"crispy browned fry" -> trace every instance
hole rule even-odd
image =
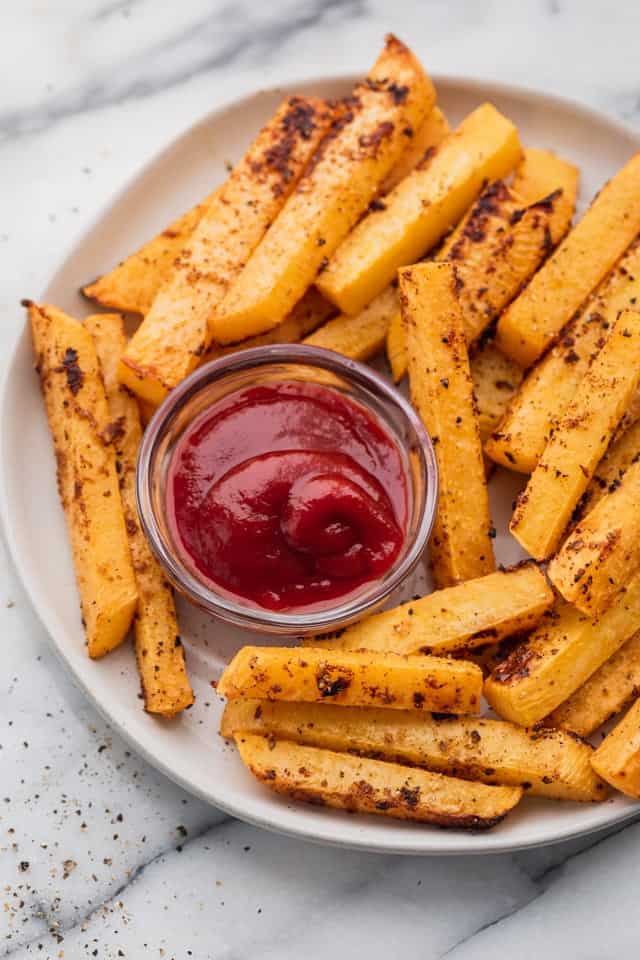
[[[472,713],[478,711],[482,684],[482,673],[476,665],[464,662],[424,656],[406,657],[390,653],[359,651],[330,651],[311,647],[300,650],[288,648],[247,646],[241,649],[226,668],[218,684],[218,693],[228,699],[252,697],[260,699],[276,699],[311,702],[328,702],[356,706],[383,706],[398,709],[414,708],[439,712]]]
[[[317,281],[322,292],[346,313],[357,313],[395,279],[398,268],[415,262],[428,253],[463,215],[482,189],[485,182],[507,175],[522,155],[516,128],[490,104],[485,103],[472,112],[440,145],[426,163],[420,165],[385,198],[383,208],[370,211],[343,242]]]
[[[553,594],[542,572],[533,564],[529,563],[510,570],[498,571],[428,595],[366,618],[332,636],[310,638],[305,644],[332,650],[351,650],[364,649],[408,655],[421,652],[439,655],[473,649],[535,627],[542,615],[553,604]]]
[[[137,614],[134,621],[135,649],[145,709],[150,713],[171,717],[192,704],[194,697],[186,671],[184,653],[180,638],[172,590],[160,566],[152,554],[140,525],[136,502],[135,481],[137,455],[142,435],[139,411],[136,400],[117,380],[117,367],[126,342],[123,318],[118,314],[96,314],[85,319],[84,323],[94,339],[107,394],[112,439],[118,466],[121,495],[138,593]]]
[[[573,398],[580,382],[597,352],[603,345],[620,311],[640,303],[640,243],[636,241],[594,293],[577,316],[567,326],[557,344],[531,369],[503,419],[485,446],[485,451],[492,460],[512,470],[527,473],[533,472],[553,429]]]
[[[92,337],[80,323],[54,307],[25,302],[29,309],[35,356],[57,460],[59,493],[65,513],[72,549],[89,657],[101,657],[119,645],[127,634],[136,606],[138,595],[127,537],[120,493],[105,390]]]
[[[435,104],[435,89],[419,62],[406,46],[390,34],[383,50],[365,80],[356,86],[340,124],[327,139],[304,175],[299,188],[294,192],[229,290],[221,307],[212,317],[212,336],[218,343],[230,343],[268,330],[280,322],[324,269],[333,253],[375,198],[384,179],[400,157],[406,144],[405,130],[422,122]],[[362,309],[386,286],[386,282],[357,308]]]
[[[630,639],[581,686],[565,701],[551,713],[545,722],[570,731],[582,737],[588,737],[607,721],[620,712],[631,699],[640,695],[640,631]]]
[[[548,613],[527,640],[517,647],[493,672],[485,684],[484,694],[491,707],[502,717],[525,726],[531,726],[544,718],[570,696],[635,633],[640,622],[640,576],[636,575],[629,583],[627,589],[599,619],[594,620],[562,600]]]
[[[186,244],[195,228],[215,197],[217,190],[173,222],[164,230],[113,269],[82,289],[83,294],[106,307],[146,315],[158,291],[167,280],[173,268],[174,262]]]
[[[209,321],[233,279],[238,275],[295,186],[309,160],[328,129],[330,117],[325,104],[317,99],[290,97],[285,100],[248,149],[208,207],[174,263],[173,269],[157,293],[142,323],[130,341],[120,364],[119,375],[121,382],[142,398],[156,405],[197,366],[212,341]]]
[[[523,493],[519,496],[510,526],[511,533],[535,559],[544,560],[556,550],[572,515],[638,386],[640,378],[640,313],[628,310],[621,313],[609,337],[580,383],[574,397],[560,421]]]
[[[578,172],[572,165],[545,151],[529,150],[518,168],[516,183],[521,186],[525,197],[499,179],[489,184],[438,252],[438,259],[454,262],[458,272],[459,295],[467,340],[472,344],[517,294],[568,229],[576,202]],[[394,379],[399,381],[406,373],[406,327],[399,313],[391,321],[387,339],[387,351]]]
[[[456,777],[487,783],[526,787],[533,794],[582,801],[603,800],[606,794],[605,786],[590,767],[592,748],[562,730],[526,730],[504,721],[481,718],[437,718],[414,711],[390,711],[383,708],[361,708],[316,704],[238,700],[226,704],[221,724],[221,734],[229,739],[241,733],[253,733],[340,752],[349,752],[425,768]]]
[[[626,795],[640,799],[640,698],[632,706],[621,721],[608,735],[593,754],[592,765],[599,776]]]
[[[562,596],[585,613],[596,616],[608,607],[620,591],[625,589],[627,581],[640,567],[640,461],[629,467],[618,488],[603,497],[600,501],[575,528],[549,566],[549,577]]]
[[[408,327],[410,387],[412,400],[434,443],[439,471],[439,504],[430,543],[431,563],[436,586],[443,587],[484,575],[495,569],[492,541],[493,528],[491,524],[482,450],[454,268],[451,264],[432,262],[402,269],[399,273],[401,307]]]
[[[640,231],[640,153],[637,153],[599,192],[586,213],[520,295],[501,316],[497,328],[497,346],[524,367],[530,366],[555,339],[576,311],[611,269]]]
[[[371,813],[450,827],[480,829],[495,826],[521,799],[522,789],[518,787],[489,786],[403,766],[310,747],[250,734],[239,734],[236,743],[243,762],[258,779],[273,790],[294,799],[356,812]]]

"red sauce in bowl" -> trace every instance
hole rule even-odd
[[[367,583],[381,578],[393,565],[403,543],[407,521],[407,481],[402,457],[393,437],[367,409],[335,389],[317,384],[282,381],[236,391],[213,405],[186,430],[172,456],[167,477],[168,515],[172,534],[185,563],[212,588],[273,611],[292,610],[340,600]]]

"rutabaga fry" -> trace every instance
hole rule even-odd
[[[478,340],[484,331],[519,292],[569,227],[576,200],[578,173],[572,165],[544,151],[525,151],[525,158],[516,170],[527,169],[517,180],[524,187],[526,202],[515,188],[509,188],[500,180],[489,184],[438,252],[438,259],[454,262],[458,271],[461,305],[467,339],[470,344]],[[394,379],[399,381],[406,373],[406,327],[398,314],[390,325],[387,341],[387,351]]]
[[[393,36],[389,36],[382,52],[365,81],[357,85],[340,122],[323,144],[295,190],[236,280],[231,286],[220,308],[211,317],[211,335],[218,343],[229,343],[266,331],[281,322],[323,269],[338,246],[375,198],[384,179],[400,157],[406,144],[405,129],[421,124],[433,107],[436,95],[432,83],[411,51]],[[364,307],[388,284],[384,283],[359,309]]]
[[[29,310],[35,356],[57,460],[59,493],[65,513],[72,550],[89,657],[102,657],[121,643],[129,630],[138,598],[119,487],[111,425],[104,386],[93,340],[88,330],[77,321],[54,307],[25,302]]]
[[[217,686],[218,693],[228,699],[249,698],[335,703],[354,706],[383,706],[396,709],[412,708],[436,712],[473,713],[478,711],[482,686],[482,672],[476,665],[437,657],[403,657],[395,654],[357,651],[329,651],[317,648],[300,649],[248,646],[241,649],[226,668]]]
[[[640,694],[640,631],[625,642],[622,647],[580,686],[567,700],[562,703],[546,718],[545,723],[568,730],[581,737],[588,737],[607,721],[619,713],[630,700]]]
[[[629,583],[627,589],[599,619],[594,620],[562,600],[558,600],[553,610],[546,614],[534,632],[497,667],[485,683],[484,691],[486,699],[499,716],[528,727],[543,719],[571,695],[636,632],[640,618],[640,575],[636,575]]]
[[[553,603],[553,594],[542,572],[532,562],[509,570],[499,571],[444,589],[366,618],[333,636],[310,638],[304,645],[320,646],[333,651],[364,649],[402,654],[429,653],[440,655],[471,649],[499,641],[512,634],[532,629]]]
[[[476,829],[490,828],[500,822],[521,799],[522,788],[489,786],[395,764],[343,754],[241,732],[235,740],[243,762],[256,778],[272,789],[291,798],[354,812],[370,813],[449,827]]]
[[[172,590],[159,564],[152,553],[140,525],[136,501],[135,482],[137,456],[142,434],[139,409],[135,398],[119,384],[117,377],[118,362],[126,344],[123,318],[118,314],[96,314],[85,319],[84,323],[94,339],[106,391],[124,514],[138,592],[137,613],[134,622],[135,651],[145,709],[149,713],[172,717],[193,703],[194,695],[186,672],[184,652],[180,638]]]
[[[640,242],[636,241],[563,332],[558,342],[530,371],[508,409],[503,419],[485,445],[485,453],[494,461],[512,470],[525,473],[533,472],[553,429],[571,401],[581,380],[593,359],[604,343],[620,311],[640,303]]]
[[[564,598],[585,613],[596,616],[609,606],[620,591],[625,589],[627,581],[640,567],[640,461],[628,469],[618,487],[603,497],[599,502],[573,530],[558,553],[550,562],[548,571],[551,581]]]
[[[426,164],[421,164],[385,198],[382,209],[371,211],[347,237],[317,281],[318,288],[345,313],[357,313],[394,279],[398,268],[415,262],[425,255],[462,216],[481,190],[485,181],[508,175],[522,155],[516,128],[490,104],[484,104],[467,117],[458,128],[443,141]]]
[[[640,799],[640,699],[635,702],[615,728],[607,736],[593,754],[592,765],[597,774],[610,784],[628,796]]]
[[[399,273],[401,307],[408,327],[410,389],[412,401],[432,439],[439,468],[439,502],[430,544],[431,563],[435,582],[438,587],[448,586],[489,573],[496,568],[492,544],[493,528],[491,523],[482,449],[473,396],[473,391],[454,269],[451,264],[433,262],[402,269]]]
[[[502,315],[498,323],[496,344],[501,349],[524,367],[530,366],[555,339],[589,295],[612,268],[640,231],[640,153],[637,153],[600,191],[585,214],[519,296]]]
[[[510,526],[511,532],[525,549],[537,560],[546,559],[557,549],[564,531],[638,385],[640,378],[640,313],[628,310],[621,313],[607,340],[580,383],[573,399],[565,411],[523,493],[519,496]]]
[[[156,405],[196,367],[211,343],[210,316],[218,307],[229,285],[242,269],[298,181],[307,163],[328,130],[331,115],[322,100],[289,96],[259,134],[213,199],[178,256],[169,275],[158,291],[145,318],[128,345],[119,367],[120,381],[137,395]]]
[[[221,734],[228,738],[250,733],[339,752],[349,752],[424,768],[451,776],[496,785],[525,786],[530,794],[587,802],[605,799],[607,790],[590,766],[592,748],[563,731],[547,729],[526,730],[508,722],[482,718],[437,718],[414,711],[392,711],[381,708],[362,708],[315,704],[237,700],[226,705],[221,724]]]

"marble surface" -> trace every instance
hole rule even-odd
[[[544,849],[491,858],[393,858],[322,848],[268,834],[228,819],[175,787],[129,751],[76,689],[56,659],[2,548],[0,559],[0,634],[4,640],[0,683],[0,956],[223,958],[394,956],[484,958],[499,950],[509,956],[591,959],[637,957],[640,935],[637,891],[640,878],[640,824]],[[440,0],[386,3],[381,0],[183,0],[178,5],[139,0],[28,1],[0,5],[0,48],[4,70],[0,95],[1,251],[2,259],[0,359],[2,366],[22,321],[18,298],[37,295],[70,246],[108,200],[164,143],[226,97],[287,77],[364,68],[386,30],[392,29],[411,42],[431,70],[511,81],[578,98],[640,127],[640,82],[637,65],[640,6],[633,0],[605,5],[597,0]]]

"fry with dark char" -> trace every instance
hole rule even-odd
[[[395,278],[397,269],[420,259],[457,223],[480,192],[485,182],[507,175],[517,163],[521,154],[516,128],[490,104],[483,104],[471,113],[437,148],[434,155],[421,164],[384,199],[384,208],[372,211],[357,225],[339,248],[317,281],[320,291],[345,313],[356,313],[379,294]]]
[[[585,214],[519,296],[507,309],[498,321],[496,342],[500,349],[526,368],[538,359],[614,265],[640,231],[640,153],[637,153],[600,191]]]
[[[485,453],[495,462],[511,470],[526,473],[533,472],[555,427],[569,404],[592,361],[604,344],[621,310],[634,307],[640,300],[640,242],[636,241],[563,332],[557,344],[531,369],[504,416],[485,445]]]
[[[245,646],[239,651],[225,669],[217,685],[218,694],[228,699],[247,698],[312,702],[328,702],[356,706],[383,706],[395,709],[412,708],[429,711],[456,713],[476,713],[479,709],[482,686],[482,672],[475,664],[427,656],[406,657],[395,654],[363,651],[329,651],[318,648],[293,649],[289,648]]]
[[[338,246],[376,197],[382,182],[401,156],[406,145],[405,130],[421,123],[434,107],[435,89],[419,62],[405,45],[390,34],[383,50],[365,80],[355,87],[342,118],[316,155],[312,163],[240,274],[230,288],[220,308],[211,316],[211,337],[220,343],[233,342],[268,330],[282,321],[324,268]],[[358,308],[363,308],[372,300],[372,296]]]
[[[636,575],[611,607],[597,620],[592,619],[564,601],[558,600],[552,611],[547,613],[533,633],[496,667],[485,683],[484,694],[491,707],[503,718],[524,726],[530,726],[542,720],[571,695],[636,632],[640,618],[640,575]]]
[[[351,650],[364,649],[408,655],[421,652],[439,655],[466,650],[497,642],[510,635],[532,629],[553,603],[553,593],[541,571],[533,564],[525,564],[512,570],[498,571],[430,594],[368,617],[341,631],[334,637],[314,637],[304,641],[305,645],[318,646],[331,650]]]
[[[371,813],[447,827],[483,829],[495,826],[522,798],[522,789],[518,787],[489,786],[395,764],[357,757],[250,734],[239,734],[236,742],[242,761],[258,780],[277,792],[294,799],[356,812]]]
[[[84,323],[94,339],[106,391],[124,513],[138,593],[137,613],[134,622],[135,649],[145,711],[171,718],[194,702],[194,696],[186,671],[184,652],[180,638],[172,590],[159,564],[152,553],[141,527],[137,509],[135,485],[137,455],[142,436],[139,409],[135,398],[119,384],[117,377],[118,363],[126,344],[123,317],[118,314],[96,314],[85,319]]]
[[[37,366],[56,455],[58,487],[70,538],[89,657],[101,657],[116,647],[125,639],[135,611],[138,595],[123,513],[110,420],[104,386],[92,337],[83,325],[54,307],[27,302]]]
[[[491,523],[483,457],[465,337],[454,268],[450,263],[432,262],[402,269],[399,273],[401,307],[407,324],[409,341],[409,366],[411,399],[431,437],[439,467],[439,502],[429,547],[434,580],[438,587],[444,587],[487,574],[496,569],[492,543],[493,528]]]
[[[607,340],[580,383],[574,397],[560,421],[524,491],[519,497],[510,525],[511,532],[523,547],[537,560],[544,560],[556,550],[572,515],[638,386],[640,379],[640,312],[628,310],[621,313]]]
[[[211,343],[210,316],[218,307],[229,285],[242,269],[274,218],[294,189],[304,169],[329,127],[330,113],[322,100],[289,96],[262,130],[216,194],[174,262],[172,270],[158,291],[142,323],[130,341],[119,365],[119,380],[137,395],[156,405],[196,367]]]
[[[221,724],[221,734],[229,739],[241,733],[251,733],[339,752],[349,752],[424,768],[448,775],[495,785],[525,786],[530,794],[587,802],[605,799],[607,790],[590,766],[592,748],[564,731],[545,729],[526,730],[507,722],[481,718],[456,717],[438,718],[412,711],[390,711],[383,708],[364,708],[254,700],[237,700],[226,705]]]

